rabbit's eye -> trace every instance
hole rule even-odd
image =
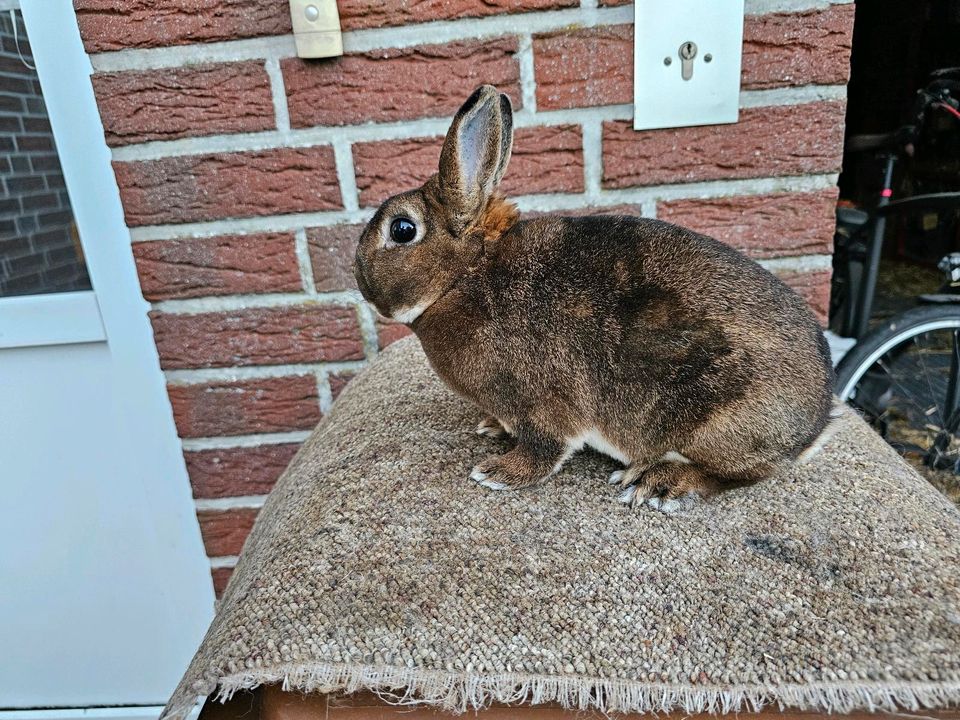
[[[396,243],[401,244],[405,244],[414,240],[417,232],[415,224],[407,218],[401,217],[393,220],[390,227],[390,238]]]

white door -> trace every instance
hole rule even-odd
[[[137,282],[129,239],[89,79],[90,63],[83,50],[70,0],[21,0],[24,26],[16,27],[24,62],[23,73],[10,58],[10,36],[21,13],[2,0],[0,87],[0,192],[0,311],[0,487],[4,506],[0,525],[0,717],[20,715],[3,709],[162,705],[188,663],[211,616],[214,602],[211,580],[147,315]],[[27,65],[35,63],[57,150],[46,150],[44,126]],[[62,193],[54,159],[58,156],[69,199]],[[64,718],[64,711],[47,711],[38,714]],[[118,718],[117,708],[98,714]],[[128,717],[145,714],[131,708]]]

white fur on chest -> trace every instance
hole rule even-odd
[[[428,303],[422,303],[412,307],[403,307],[394,312],[391,319],[404,324],[410,324],[420,316],[429,305]]]
[[[593,428],[575,437],[568,440],[569,446],[574,450],[578,450],[586,446],[588,446],[599,452],[611,457],[625,464],[630,462],[626,454],[618,448],[604,436],[595,428]]]

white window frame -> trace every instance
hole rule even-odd
[[[0,350],[9,348],[104,341],[106,336],[95,293],[88,290],[83,291],[35,294],[7,297],[0,297]],[[10,13],[21,8],[21,0],[0,0],[0,13]],[[56,79],[48,77],[40,80],[45,89],[51,83],[56,84]],[[83,57],[88,68],[90,61]]]

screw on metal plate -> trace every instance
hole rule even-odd
[[[672,63],[672,58],[669,56],[665,56],[663,62],[665,66],[670,66]]]
[[[681,60],[681,75],[683,80],[691,80],[693,73],[693,61],[697,53],[697,45],[691,41],[686,41],[680,47],[678,53]]]

